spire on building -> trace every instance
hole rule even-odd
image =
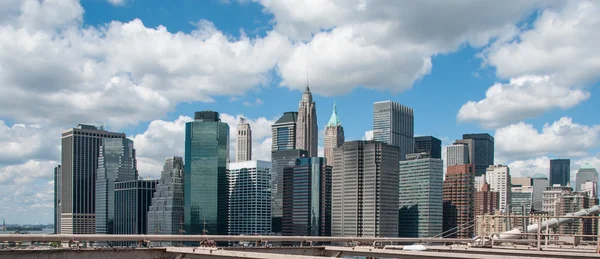
[[[334,102],[332,115],[331,116],[329,121],[327,125],[327,127],[330,127],[341,126],[341,123],[337,115],[337,111],[335,102]]]

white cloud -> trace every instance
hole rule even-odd
[[[249,124],[252,130],[252,160],[262,160],[271,161],[271,147],[272,141],[271,139],[272,135],[271,126],[277,119],[271,120],[264,117],[260,117],[256,119],[250,119],[240,114],[234,116],[226,114],[221,114],[221,120],[229,124],[230,130],[230,157],[232,162],[235,161],[235,150],[237,138],[236,130],[239,123],[240,118],[244,117]]]
[[[444,1],[425,2],[417,1],[374,1],[354,0],[348,1],[330,0],[293,1],[257,0],[264,6],[266,11],[274,15],[275,29],[278,33],[291,37],[295,43],[294,48],[290,55],[278,63],[279,72],[283,79],[282,85],[300,90],[305,86],[305,72],[308,68],[314,92],[325,95],[344,94],[359,86],[367,88],[399,92],[410,88],[415,81],[430,73],[432,66],[431,59],[434,55],[452,52],[465,44],[477,47],[485,46],[490,40],[505,41],[510,39],[519,32],[515,24],[537,8],[554,4],[554,1],[514,1],[493,3],[477,1],[448,2]]]
[[[496,155],[506,160],[517,158],[528,158],[551,154],[558,156],[584,156],[588,153],[590,149],[598,147],[600,142],[600,125],[589,126],[573,123],[572,118],[564,117],[550,124],[546,123],[540,132],[533,125],[522,122],[498,129],[495,133]]]
[[[12,165],[0,167],[0,185],[8,185],[13,184],[26,185],[36,180],[49,180],[53,179],[53,168],[59,164],[55,161],[49,161],[29,160],[22,164]]]
[[[125,0],[106,0],[111,4],[117,6],[121,6],[125,4]]]
[[[555,108],[568,109],[586,100],[590,97],[590,93],[584,90],[557,85],[549,76],[524,76],[512,79],[506,84],[496,83],[487,90],[485,99],[476,102],[470,101],[463,105],[459,111],[457,117],[458,121],[474,121],[480,123],[483,127],[493,128],[506,125],[517,122],[526,118],[535,117],[550,109]]]
[[[495,67],[498,75],[505,78],[519,77],[523,75],[551,75],[555,77],[559,85],[565,85],[570,87],[586,85],[600,78],[597,72],[600,68],[600,52],[597,51],[597,47],[600,43],[600,35],[596,32],[600,31],[600,19],[596,16],[600,10],[600,3],[596,1],[567,1],[567,5],[562,8],[550,8],[543,11],[535,21],[532,27],[520,33],[514,41],[494,45],[483,53],[484,60],[490,65]]]
[[[60,130],[53,128],[44,128],[38,125],[15,124],[9,127],[4,121],[0,120],[0,164],[17,164],[29,159],[48,160],[58,160],[60,155]]]
[[[373,130],[369,130],[367,131],[366,131],[364,136],[363,136],[362,140],[373,140]]]
[[[102,118],[103,122],[115,128],[151,120],[164,115],[179,103],[189,101],[213,101],[212,96],[223,95],[236,95],[269,82],[269,72],[291,48],[291,42],[274,31],[261,38],[250,38],[243,36],[237,39],[223,34],[209,21],[199,21],[195,30],[190,33],[171,33],[164,27],[148,28],[138,19],[124,23],[115,21],[100,27],[83,26],[82,19],[83,10],[76,0],[60,0],[46,1],[28,0],[18,7],[12,6],[16,11],[11,17],[0,20],[0,40],[0,56],[0,83],[0,117],[16,119],[26,123],[38,123],[42,125],[57,125],[74,124],[90,118]]]
[[[245,104],[244,105],[248,107],[260,106],[261,105],[265,103],[261,100],[262,99],[256,98],[254,102],[247,101],[243,103]]]
[[[537,174],[542,174],[549,178],[549,168],[550,158],[546,156],[539,157],[525,160],[516,160],[509,163],[507,165],[510,169],[510,173],[512,177],[531,177]],[[496,164],[502,164],[501,162]]]

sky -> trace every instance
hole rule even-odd
[[[372,127],[372,102],[392,100],[415,109],[415,135],[430,135],[440,138],[446,147],[465,133],[487,132],[495,137],[495,163],[509,165],[512,177],[548,174],[550,158],[571,158],[572,181],[578,168],[586,162],[600,169],[600,82],[600,17],[600,1],[521,0],[493,1],[463,0],[459,1],[297,0],[5,0],[0,2],[0,203],[0,215],[8,223],[51,223],[53,219],[53,168],[60,163],[60,133],[81,123],[103,124],[108,130],[126,133],[136,144],[139,176],[157,178],[167,156],[184,156],[184,124],[192,119],[194,111],[216,110],[231,129],[231,147],[234,152],[235,130],[240,116],[247,118],[253,130],[253,154],[255,159],[270,160],[271,125],[283,112],[296,110],[307,81],[313,93],[320,131],[319,144],[322,153],[323,131],[335,103],[348,140],[366,139]]]

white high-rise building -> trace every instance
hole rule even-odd
[[[582,191],[582,184],[589,182],[598,183],[598,173],[594,167],[593,167],[589,164],[584,164],[578,171],[576,175],[576,185],[574,189],[577,191]]]
[[[309,157],[318,157],[318,130],[316,110],[316,105],[312,98],[312,94],[307,84],[306,89],[299,104],[296,131],[296,148],[298,149],[307,150],[309,153]]]
[[[477,192],[482,191],[483,186],[487,183],[486,182],[485,175],[480,175],[482,176],[476,176],[475,179],[474,183],[475,185],[475,191]]]
[[[252,160],[252,132],[250,124],[243,118],[240,118],[240,121],[237,127],[236,155],[236,162],[241,162],[248,161]]]
[[[373,140],[384,142],[390,145],[396,146],[400,148],[400,161],[404,161],[407,154],[410,154],[414,152],[414,116],[413,109],[392,101],[382,101],[373,103]]]
[[[229,178],[228,235],[251,235],[256,234],[263,235],[267,235],[271,233],[271,168],[271,162],[267,161],[245,161],[243,162],[229,163]]]
[[[509,169],[507,166],[499,165],[490,165],[486,170],[486,181],[490,186],[490,190],[499,193],[499,207],[500,211],[506,212],[506,207],[510,206],[511,180]]]
[[[467,145],[465,144],[460,143],[456,143],[447,147],[447,166],[452,166],[465,164],[469,164],[470,161],[469,156],[469,149]]]

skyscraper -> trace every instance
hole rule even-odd
[[[256,234],[263,235],[269,235],[271,232],[272,217],[271,216],[271,162],[267,161],[247,161],[241,162],[230,163],[229,168],[229,212],[228,235],[252,235]]]
[[[494,214],[498,210],[498,206],[499,198],[498,193],[491,191],[489,183],[484,183],[481,189],[475,192],[474,215],[479,216],[486,214]]]
[[[115,182],[133,181],[138,178],[134,145],[133,141],[125,138],[117,138],[115,139],[103,139],[100,149],[96,181],[96,193],[95,197],[96,217],[96,234],[114,234],[115,209],[116,207],[115,200]]]
[[[567,186],[570,182],[570,159],[551,159],[550,162],[550,171],[549,178],[550,186],[557,184],[561,186]]]
[[[431,158],[440,159],[442,159],[441,154],[442,154],[441,145],[442,144],[441,140],[432,136],[420,136],[414,138],[414,153],[422,153],[424,152],[430,155]]]
[[[165,161],[159,182],[156,187],[156,191],[153,196],[151,204],[148,210],[148,234],[179,235],[184,233],[184,203],[183,182],[182,180],[184,168],[183,158],[179,157],[169,157]],[[161,242],[162,245],[172,245],[171,241],[170,243]]]
[[[240,121],[237,127],[236,155],[236,162],[240,162],[252,160],[252,132],[250,124],[243,118],[240,118]]]
[[[272,152],[272,179],[271,177],[272,203],[271,207],[272,211],[272,231],[275,233],[282,233],[283,204],[283,176],[284,168],[286,167],[295,165],[296,159],[304,157],[308,157],[308,150],[293,149],[291,150],[283,150]]]
[[[296,145],[297,149],[302,149],[308,151],[310,157],[318,157],[318,130],[316,110],[316,106],[309,88],[307,84],[306,89],[299,104],[298,112],[296,140]]]
[[[61,167],[62,166],[58,165],[54,168],[54,234],[59,234],[60,232],[60,210],[61,202],[60,198],[61,190],[61,186],[62,182],[61,177]]]
[[[598,182],[598,173],[594,167],[593,168],[590,164],[586,164],[580,168],[577,173],[576,178],[576,185],[574,189],[578,191],[582,191],[581,185],[586,182],[593,182],[597,184]]]
[[[334,162],[332,178],[332,236],[375,237],[398,237],[398,186],[399,176],[398,171],[399,147],[376,141],[351,141],[345,143],[340,147],[334,150]]]
[[[511,200],[510,196],[511,192],[511,178],[509,169],[507,166],[497,165],[492,165],[487,168],[485,173],[486,181],[490,186],[491,191],[498,193],[499,197],[499,210],[506,212]]]
[[[334,148],[340,147],[344,143],[345,139],[344,134],[344,130],[339,119],[337,115],[337,110],[334,102],[333,112],[331,117],[325,129],[324,138],[324,153],[326,160],[327,165],[333,165],[333,158],[334,160],[333,152]]]
[[[296,112],[285,112],[272,126],[272,152],[276,152],[276,151],[296,149],[296,129],[297,125],[298,113]]]
[[[96,207],[95,209],[96,178],[100,148],[103,139],[108,138],[119,138],[123,139],[126,137],[124,133],[117,133],[109,132],[95,126],[80,124],[75,128],[62,132],[61,178],[61,193],[60,197],[61,205],[61,234],[94,234],[96,229],[95,220]]]
[[[227,234],[228,194],[229,182],[227,176],[227,167],[229,160],[229,127],[227,123],[221,122],[218,112],[210,111],[195,112],[195,120],[186,124],[185,147],[184,184],[184,199],[185,209],[184,218],[187,234],[218,234],[223,235]]]
[[[396,146],[400,148],[400,155],[399,160],[404,161],[407,154],[414,152],[414,118],[413,109],[392,101],[382,101],[373,103],[373,140],[384,142],[390,145]]]
[[[462,165],[448,166],[446,176],[443,185],[443,225],[444,237],[471,238],[474,231],[472,226],[474,219],[474,172],[472,164],[464,164]]]
[[[466,144],[462,143],[455,143],[455,144],[448,146],[447,147],[447,166],[453,166],[457,165],[470,164],[469,149],[469,148]]]
[[[487,169],[489,165],[494,165],[494,138],[487,133],[481,133],[477,134],[463,134],[463,140],[473,140],[471,145],[469,141],[463,142],[468,145],[470,154],[470,163],[473,164],[475,172],[475,176],[479,176],[485,174]]]
[[[134,180],[130,181],[116,182],[114,187],[115,207],[114,230],[114,234],[148,234],[148,213],[158,180]],[[131,244],[134,242],[123,242],[122,245]]]
[[[283,184],[283,211],[282,234],[286,236],[331,236],[331,174],[332,167],[327,165],[324,158],[317,157],[307,158],[296,159],[294,166],[289,166],[284,168]]]
[[[398,224],[399,230],[399,237],[432,237],[442,232],[443,206],[442,195],[443,177],[443,163],[442,159],[436,158],[430,158],[429,154],[425,153],[407,155],[407,160],[399,162],[399,220]]]

